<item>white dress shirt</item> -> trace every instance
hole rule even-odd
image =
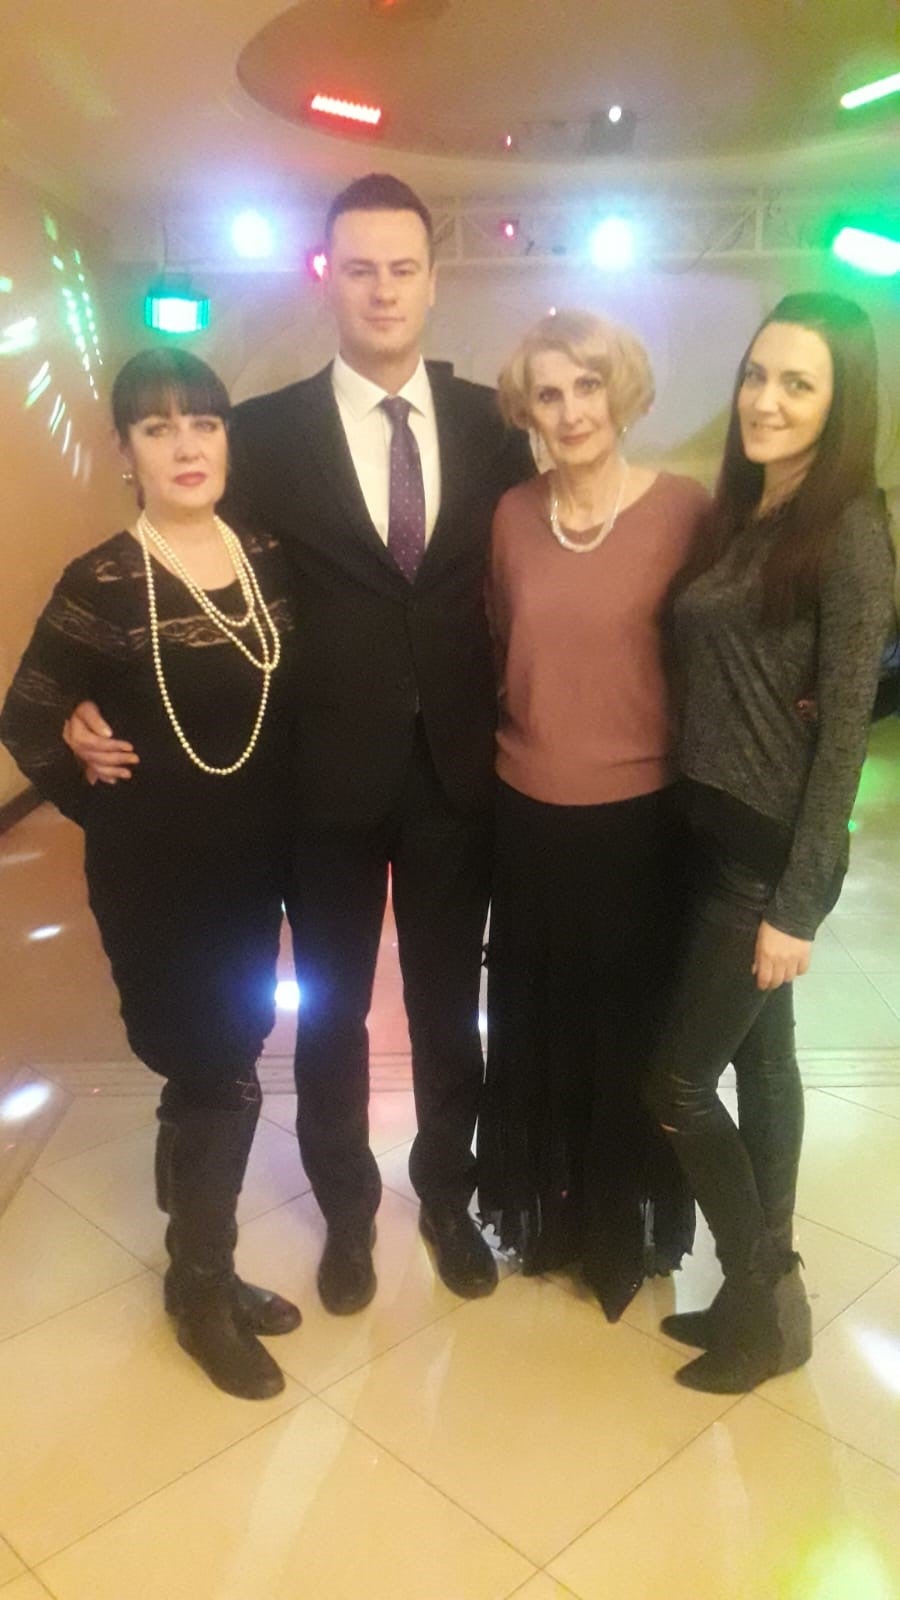
[[[380,406],[388,392],[355,371],[337,354],[332,369],[333,389],[354,466],[371,520],[382,541],[388,543],[391,422]],[[424,361],[420,359],[418,366],[398,395],[410,402],[409,424],[418,444],[423,473],[426,515],[426,544],[431,537],[440,505],[440,459],[433,397]]]

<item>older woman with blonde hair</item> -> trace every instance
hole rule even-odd
[[[648,1272],[671,1270],[693,1243],[693,1207],[675,1164],[641,1104],[641,1082],[674,963],[681,902],[682,849],[672,790],[672,717],[666,667],[667,598],[673,580],[691,553],[709,511],[708,495],[693,480],[629,463],[622,450],[625,433],[651,406],[655,385],[646,351],[634,333],[605,319],[576,310],[545,317],[528,333],[500,377],[500,399],[509,422],[532,429],[550,463],[549,471],[507,492],[495,513],[488,593],[500,676],[496,871],[489,947],[488,1068],[479,1139],[479,1196],[482,1216],[531,1273],[575,1265],[614,1321],[620,1316]]]

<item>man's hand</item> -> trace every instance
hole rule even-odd
[[[131,778],[131,767],[140,761],[129,742],[116,739],[94,702],[81,702],[72,713],[63,730],[63,738],[85,770],[85,775],[90,784],[98,782],[113,784],[120,780]]]
[[[773,990],[807,972],[810,964],[812,942],[791,936],[776,929],[763,919],[758,932],[752,969],[759,990]]]

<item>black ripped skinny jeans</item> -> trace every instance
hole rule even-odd
[[[792,989],[790,983],[772,991],[759,991],[751,969],[759,925],[774,887],[711,846],[704,848],[674,1002],[656,1048],[646,1091],[647,1103],[664,1128],[709,1225],[725,1276],[775,1271],[792,1244],[792,1223],[804,1119],[802,1086],[795,1053]],[[734,1063],[738,1095],[738,1126],[719,1098],[716,1087],[728,1063]]]

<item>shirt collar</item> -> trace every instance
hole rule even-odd
[[[361,420],[379,406],[388,392],[351,368],[341,355],[337,354],[334,359],[332,369],[332,383],[335,394],[348,408],[357,419]],[[427,416],[433,409],[430,385],[424,360],[421,356],[417,366],[405,385],[399,390],[399,395],[409,401],[413,409]]]

